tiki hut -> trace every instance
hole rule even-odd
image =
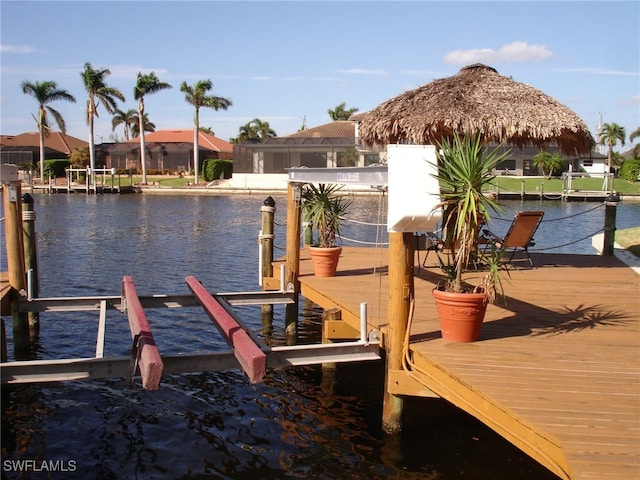
[[[360,137],[365,146],[381,146],[398,143],[437,144],[441,138],[455,134],[481,134],[487,142],[505,143],[521,148],[528,145],[544,148],[548,145],[557,145],[564,154],[571,156],[589,153],[595,142],[586,125],[573,111],[535,88],[500,75],[495,69],[481,64],[475,64],[462,68],[456,75],[436,80],[386,101],[364,115],[359,127]]]

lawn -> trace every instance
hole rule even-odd
[[[617,230],[615,234],[615,241],[622,247],[628,250],[638,257],[640,257],[640,227],[634,227],[629,229]]]
[[[558,193],[562,192],[563,186],[563,180],[559,178],[546,179],[539,177],[521,177],[499,176],[494,180],[494,190],[517,192],[521,192],[524,184],[524,192],[535,192],[539,191],[551,193]],[[603,191],[603,179],[595,177],[586,177],[584,178],[574,178],[572,181],[572,190]],[[622,194],[640,194],[640,182],[631,183],[625,180],[617,178],[613,180],[613,190]]]

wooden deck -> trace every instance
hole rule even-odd
[[[394,381],[388,388],[395,394],[424,395],[433,392],[475,416],[560,477],[570,479],[640,479],[640,277],[615,257],[545,254],[532,256],[537,267],[512,269],[505,281],[506,305],[489,305],[480,341],[470,344],[449,343],[441,338],[431,290],[441,275],[430,255],[431,268],[416,268],[414,313],[411,326],[411,342],[409,351],[410,381]],[[302,295],[326,309],[336,307],[342,309],[342,319],[358,329],[360,302],[368,302],[370,328],[385,329],[388,291],[386,249],[344,248],[336,278],[326,279],[313,277],[309,258],[302,251],[300,283]]]

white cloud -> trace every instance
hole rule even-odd
[[[380,76],[388,74],[386,71],[379,69],[369,69],[355,68],[350,69],[338,70],[338,73],[348,74],[363,75],[369,75]]]
[[[632,71],[616,70],[608,69],[597,67],[583,67],[581,68],[557,69],[556,71],[562,72],[579,73],[584,73],[600,75],[627,76],[640,76],[640,72],[636,71]]]
[[[12,45],[2,44],[0,47],[0,53],[28,54],[37,52],[37,49],[31,46],[25,45]]]
[[[640,105],[640,95],[636,95],[628,98],[623,99],[618,102],[618,105],[625,107],[626,106],[635,106]]]
[[[505,44],[498,50],[488,48],[464,50],[455,50],[446,54],[444,58],[445,62],[453,64],[464,65],[475,63],[495,64],[513,62],[538,61],[544,60],[553,57],[553,53],[544,45],[530,45],[525,42],[516,41],[509,44]]]

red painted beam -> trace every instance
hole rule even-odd
[[[132,338],[138,337],[138,365],[142,379],[142,387],[147,390],[158,390],[163,371],[164,366],[143,309],[138,296],[132,277],[124,276],[122,284],[122,294],[125,301]]]
[[[225,337],[225,341],[233,348],[235,356],[244,371],[248,376],[251,383],[257,383],[262,381],[266,372],[266,355],[250,337],[248,333],[203,286],[195,276],[189,276],[184,279],[190,289],[212,321]]]

